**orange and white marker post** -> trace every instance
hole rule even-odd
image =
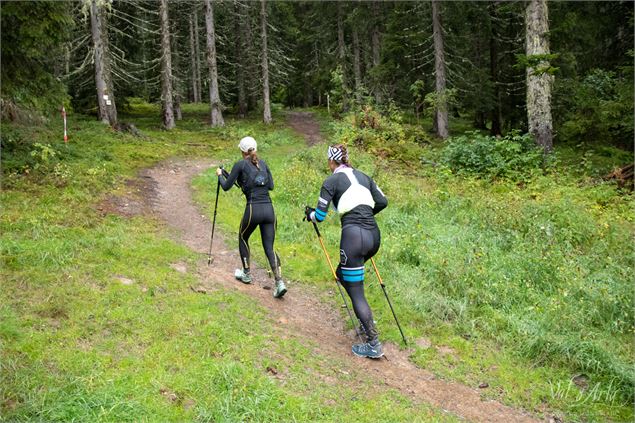
[[[63,138],[65,143],[67,143],[68,139],[67,132],[67,124],[65,107],[63,105],[62,107],[62,111],[61,111],[63,119],[64,129],[64,134]]]

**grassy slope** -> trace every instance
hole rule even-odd
[[[549,409],[561,410],[568,418],[596,421],[632,419],[631,399],[633,390],[632,291],[633,248],[626,235],[633,232],[631,198],[616,196],[614,187],[584,182],[569,149],[565,150],[556,176],[538,177],[521,187],[503,181],[492,183],[455,177],[444,171],[390,166],[382,169],[371,157],[357,150],[352,154],[355,165],[375,177],[392,202],[390,207],[378,217],[383,233],[382,248],[377,259],[409,338],[426,337],[435,348],[417,348],[413,360],[438,374],[474,386],[486,381],[491,387],[484,394],[540,412]],[[276,248],[280,251],[287,277],[321,285],[329,275],[313,232],[300,221],[304,204],[314,205],[321,181],[327,176],[323,147],[319,146],[288,154],[297,136],[287,130],[253,126],[244,129],[264,142],[259,153],[269,162],[279,188],[272,194],[279,222]],[[384,336],[398,344],[400,337],[372,272],[367,268],[369,298]],[[239,191],[221,195],[219,221],[227,231],[235,231],[244,207]],[[337,257],[339,225],[334,214],[321,227],[332,257]],[[209,186],[215,182],[211,172],[197,180],[201,201],[212,202]],[[623,162],[629,154],[618,154],[616,158],[599,159],[593,170]],[[579,373],[588,377],[588,387],[580,389],[571,380]],[[433,158],[437,148],[424,148],[418,153]],[[265,262],[261,252],[254,247],[255,256]]]
[[[374,395],[362,386],[316,379],[314,369],[353,380],[355,375],[341,376],[338,364],[310,354],[315,345],[285,336],[253,299],[239,293],[218,291],[211,295],[194,294],[189,288],[194,276],[180,274],[169,265],[183,262],[192,271],[198,257],[168,239],[165,229],[157,222],[143,217],[100,216],[94,209],[108,191],[128,191],[122,182],[141,168],[173,155],[213,155],[235,144],[233,129],[209,130],[198,122],[199,115],[183,122],[180,129],[169,134],[158,131],[155,119],[143,117],[146,112],[158,116],[156,108],[146,108],[132,117],[152,140],[140,140],[114,133],[89,120],[71,116],[71,142],[67,147],[58,142],[55,128],[29,128],[3,127],[3,136],[23,141],[25,149],[34,141],[50,145],[59,153],[48,165],[39,160],[30,164],[30,177],[6,176],[2,199],[2,289],[0,293],[0,421],[303,421],[311,420],[334,421],[425,421],[454,419],[424,405],[416,405],[392,391]],[[19,163],[9,154],[4,163],[7,174]],[[267,368],[275,368],[279,376],[273,377]],[[134,281],[130,284],[122,283],[120,277]]]
[[[232,123],[222,130],[205,129],[191,112],[170,135],[157,131],[156,111],[138,108],[132,120],[156,141],[148,142],[109,133],[95,122],[79,121],[64,161],[69,167],[39,183],[20,180],[2,194],[3,277],[5,287],[0,298],[0,333],[1,351],[0,415],[18,419],[46,419],[123,420],[127,418],[173,420],[274,419],[369,420],[376,415],[382,420],[437,419],[435,411],[415,406],[393,393],[374,399],[368,408],[358,390],[313,383],[313,375],[297,364],[299,358],[310,368],[339,365],[323,362],[295,342],[276,339],[277,328],[250,299],[233,292],[204,297],[185,289],[189,281],[168,266],[179,261],[193,266],[196,257],[168,240],[158,223],[143,218],[98,217],[93,207],[103,193],[121,182],[113,175],[133,175],[136,169],[172,155],[210,155],[231,162],[235,157],[235,141],[248,132],[260,141],[261,155],[271,164],[278,188],[273,195],[280,224],[277,242],[286,276],[322,286],[328,275],[313,234],[300,220],[303,204],[314,204],[321,180],[325,177],[322,148],[297,150],[303,141],[279,124],[269,127],[253,122]],[[541,180],[523,190],[503,184],[490,185],[417,170],[378,169],[370,157],[355,152],[355,165],[376,176],[392,204],[379,218],[384,238],[378,262],[409,338],[427,337],[433,347],[418,347],[413,360],[445,377],[474,384],[489,382],[486,394],[526,408],[562,410],[568,418],[629,420],[633,412],[623,399],[624,389],[606,376],[605,363],[632,363],[630,333],[619,325],[610,331],[610,321],[633,322],[631,317],[622,315],[630,299],[628,276],[633,260],[629,247],[616,251],[625,233],[633,233],[627,204],[602,190],[577,189],[574,182]],[[590,370],[590,387],[584,393],[570,383],[580,339],[587,336],[590,344],[605,347],[579,359],[599,362],[600,369]],[[395,342],[400,338],[379,290],[369,274],[369,297],[384,337]],[[220,197],[220,226],[234,232],[243,207],[240,194],[234,190]],[[325,240],[335,258],[339,231],[336,217],[323,224]],[[196,180],[200,201],[211,202],[212,173]],[[283,369],[284,383],[267,377],[266,366]],[[53,145],[53,134],[46,130],[34,136]],[[133,286],[121,285],[117,275],[135,279]],[[51,183],[68,184],[56,189]]]

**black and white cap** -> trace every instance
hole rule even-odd
[[[344,154],[342,150],[339,148],[331,146],[329,146],[328,149],[327,155],[329,160],[340,161],[341,161]]]

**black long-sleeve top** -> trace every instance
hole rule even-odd
[[[240,160],[234,164],[231,171],[227,177],[223,175],[218,176],[221,185],[224,191],[228,191],[236,181],[240,186],[246,198],[248,204],[267,203],[272,203],[268,192],[274,188],[274,182],[270,171],[267,165],[263,160],[259,160],[259,169],[253,164],[249,158]]]

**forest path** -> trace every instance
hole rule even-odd
[[[206,257],[200,260],[195,271],[201,286],[194,289],[210,293],[219,288],[241,292],[253,298],[268,311],[269,316],[283,328],[286,335],[305,344],[317,344],[320,350],[315,352],[333,363],[341,363],[339,372],[348,376],[342,381],[332,369],[318,370],[318,379],[355,386],[372,386],[374,391],[380,392],[393,388],[417,403],[426,403],[469,421],[504,421],[525,422],[536,421],[531,415],[491,400],[483,400],[477,390],[460,384],[437,379],[430,371],[416,367],[408,358],[413,351],[388,343],[384,344],[386,359],[372,360],[353,356],[350,349],[352,343],[357,341],[354,332],[346,330],[340,310],[321,301],[312,287],[288,282],[289,291],[282,300],[272,298],[271,281],[264,268],[252,264],[254,284],[244,285],[233,278],[234,269],[240,266],[237,250],[226,247],[225,236],[217,228],[214,239],[214,263],[208,267]],[[141,172],[139,183],[144,185],[144,201],[154,214],[176,230],[176,238],[194,251],[207,256],[211,229],[210,220],[192,199],[191,179],[217,163],[210,161],[173,159]],[[310,123],[311,116],[295,113],[287,116],[289,125],[295,129],[309,127],[310,131],[305,134],[308,142],[317,142],[313,131],[318,123]],[[339,295],[336,291],[330,295]],[[284,360],[293,360],[292,356]]]
[[[316,121],[311,112],[301,112],[290,111],[286,113],[286,123],[293,129],[300,134],[303,135],[308,145],[312,146],[324,140],[320,131],[319,123]]]

